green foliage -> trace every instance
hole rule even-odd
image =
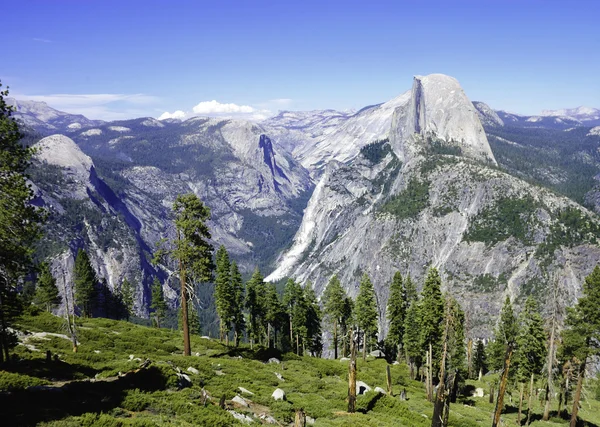
[[[75,293],[75,300],[81,311],[83,317],[91,317],[93,309],[97,301],[97,293],[96,288],[98,281],[96,274],[90,262],[87,252],[83,249],[79,249],[75,260],[74,271],[73,270]]]
[[[389,144],[389,139],[385,139],[376,141],[368,144],[362,147],[360,151],[361,155],[371,162],[373,165],[377,164],[386,157],[388,153],[392,152],[391,147]]]
[[[225,336],[229,334],[229,328],[234,316],[233,312],[235,295],[231,281],[231,267],[228,253],[222,244],[216,252],[216,268],[215,289],[214,293],[216,306],[216,310],[220,320],[220,337],[222,341]]]
[[[413,177],[408,182],[406,187],[403,191],[387,200],[380,208],[380,211],[392,214],[400,219],[412,218],[416,216],[427,207],[429,206],[429,189],[430,183],[427,181],[421,181]]]
[[[549,234],[544,242],[537,247],[535,255],[539,258],[545,258],[547,264],[551,260],[556,250],[561,247],[566,247],[570,248],[584,243],[597,244],[600,234],[600,226],[598,221],[586,215],[578,208],[568,207],[560,212],[555,222],[551,226]]]
[[[61,299],[58,289],[56,285],[56,280],[52,275],[48,264],[43,262],[40,266],[36,290],[34,300],[37,305],[44,307],[49,313],[52,308],[61,303]]]
[[[509,296],[507,296],[501,311],[499,320],[494,332],[494,340],[487,345],[487,359],[489,366],[492,370],[498,370],[502,369],[504,365],[505,353],[506,347],[510,345],[514,346],[519,332],[519,327]]]
[[[250,339],[256,342],[260,342],[264,332],[263,327],[263,320],[266,314],[266,311],[263,303],[265,292],[265,286],[264,279],[258,268],[256,268],[251,278],[246,285],[246,296],[245,305],[248,312],[248,331]]]
[[[303,355],[302,348],[306,346],[313,355],[320,354],[322,350],[321,333],[321,312],[315,296],[314,291],[309,284],[303,289],[299,283],[290,278],[286,283],[283,295],[283,302],[290,325],[290,340],[294,348],[294,337],[298,336],[298,348],[296,348],[296,354]]]
[[[330,278],[322,296],[324,315],[332,335],[334,351],[334,358],[337,358],[338,347],[339,343],[340,330],[345,322],[347,304],[346,303],[346,294],[336,274]],[[342,331],[342,335],[346,332]]]
[[[547,355],[546,343],[548,339],[547,335],[544,329],[544,321],[538,310],[537,304],[531,296],[526,299],[525,307],[520,316],[520,322],[519,333],[517,337],[517,350],[515,360],[515,364],[517,367],[517,380],[521,382],[525,382],[529,380],[532,374],[536,376],[541,374]]]
[[[460,305],[454,298],[447,296],[450,300],[446,307],[447,313],[444,315],[450,316],[451,322],[448,337],[448,349],[447,372],[454,371],[458,371],[462,378],[466,378],[468,372],[467,368],[464,323],[465,325],[465,314]]]
[[[154,277],[151,292],[151,303],[150,307],[153,312],[154,320],[156,327],[160,328],[160,323],[165,317],[167,313],[168,307],[166,302],[164,296],[162,285],[158,277]]]
[[[367,345],[375,340],[378,329],[378,316],[377,303],[374,288],[367,273],[364,273],[361,279],[359,290],[355,303],[355,321],[358,328],[363,331],[364,340],[363,345]]]
[[[403,337],[404,351],[411,363],[417,366],[421,365],[422,358],[421,337],[421,328],[422,324],[420,320],[421,318],[420,305],[417,300],[413,300],[410,304],[407,311],[405,320]]]
[[[494,292],[504,288],[507,283],[507,279],[505,273],[500,274],[497,278],[487,272],[486,274],[477,276],[473,280],[472,287],[474,291],[484,293],[490,292]]]
[[[0,325],[0,362],[8,360],[10,347],[14,340],[8,328],[21,311],[21,307],[17,297],[17,288],[22,284],[24,277],[31,271],[34,244],[40,236],[40,224],[44,219],[44,212],[29,203],[35,197],[28,183],[26,174],[33,152],[30,148],[22,146],[20,142],[22,136],[17,123],[11,116],[13,109],[6,104],[5,97],[9,95],[7,90],[0,92],[0,311],[2,318]]]
[[[49,381],[32,376],[10,372],[0,370],[0,391],[7,392],[26,389],[28,387],[43,385],[48,384]]]
[[[235,341],[235,345],[238,345],[241,335],[245,329],[245,320],[243,311],[244,307],[245,291],[243,281],[236,262],[234,260],[231,264],[230,278],[231,276],[231,288],[234,296],[232,310],[232,320],[234,331]]]
[[[387,338],[386,338],[391,348],[398,349],[398,347],[402,347],[402,341],[404,334],[404,325],[408,303],[406,292],[403,280],[400,272],[396,272],[391,282],[387,308],[387,316],[389,323],[389,328]]]
[[[487,373],[488,369],[486,353],[485,347],[483,341],[478,340],[476,344],[474,353],[473,358],[473,371],[474,375],[478,376],[480,372],[483,374]]]
[[[432,354],[433,366],[437,368],[441,359],[444,312],[444,299],[441,292],[441,279],[436,268],[430,268],[421,294],[420,309],[419,307],[421,324],[420,331],[420,346],[422,354],[429,350],[431,344]]]
[[[133,314],[134,304],[133,288],[130,282],[125,277],[121,284],[119,294],[123,305],[125,317],[127,320]]]
[[[473,242],[476,241],[492,245],[512,237],[519,241],[526,243],[530,242],[531,238],[530,225],[534,223],[535,213],[538,207],[535,201],[528,196],[523,198],[504,198],[500,199],[493,205],[483,209],[472,219],[468,232],[464,236],[464,240]]]

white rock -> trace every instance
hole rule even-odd
[[[241,414],[232,410],[228,410],[229,413],[237,420],[241,422],[246,424],[250,424],[254,422],[254,420],[248,416],[243,414]]]
[[[243,394],[254,395],[254,393],[243,387],[238,387],[238,390]]]
[[[375,387],[374,391],[378,393],[385,394],[387,394],[387,392],[383,389],[380,387]]]
[[[279,380],[285,382],[285,380],[281,374],[276,372],[274,373]]]
[[[266,423],[269,424],[279,424],[276,419],[272,417],[272,416],[265,413],[262,413],[257,417]]]
[[[376,358],[381,358],[385,357],[385,355],[382,351],[378,350],[375,350],[371,352],[370,351],[369,355]]]
[[[306,416],[306,424],[313,425],[315,424],[316,420],[313,418],[309,416]]]
[[[367,392],[372,390],[372,388],[362,381],[357,381],[356,384],[356,393],[357,395],[361,395]]]
[[[484,397],[484,392],[483,388],[479,388],[479,387],[475,389],[472,394],[473,397]]]
[[[102,134],[102,130],[100,129],[90,129],[81,133],[81,136],[86,136],[84,137],[91,136],[98,136]]]
[[[238,395],[236,395],[232,400],[232,402],[234,402],[244,407],[249,407],[249,403],[242,397]]]
[[[190,367],[187,368],[187,371],[195,375],[198,375],[199,374],[199,370],[195,368],[190,366]]]
[[[94,353],[99,354],[102,352],[99,350],[94,350]]]
[[[340,360],[340,362],[343,362],[350,361],[350,358],[344,357],[343,356]]]
[[[274,363],[278,364],[281,362],[276,358],[270,358],[269,360],[268,358],[268,363]]]
[[[275,400],[286,400],[285,393],[282,389],[278,388],[272,393],[272,398]]]

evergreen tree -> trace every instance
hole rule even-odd
[[[435,370],[439,368],[439,364],[441,353],[443,329],[444,309],[444,300],[441,291],[441,279],[436,268],[430,268],[421,294],[420,309],[420,315],[421,325],[420,330],[421,334],[420,341],[422,354],[431,349],[432,368]]]
[[[284,288],[283,301],[284,306],[289,319],[289,323],[290,343],[293,345],[295,339],[294,336],[297,336],[296,341],[300,341],[298,337],[303,337],[302,341],[304,344],[307,337],[307,330],[306,325],[308,310],[308,305],[305,296],[304,291],[298,282],[292,279],[288,279]],[[301,355],[300,349],[296,347],[296,352]]]
[[[489,365],[492,370],[500,370],[503,368],[504,364],[506,348],[509,344],[513,346],[516,342],[516,338],[518,333],[518,324],[515,316],[510,299],[507,295],[505,302],[501,311],[499,320],[494,332],[494,339],[488,346],[488,361]]]
[[[483,341],[479,340],[478,339],[475,349],[473,360],[473,365],[474,369],[478,376],[480,381],[483,375],[487,373],[488,370],[487,365],[487,361],[485,347]]]
[[[32,150],[20,144],[21,136],[17,122],[11,117],[12,108],[6,104],[5,97],[9,94],[6,90],[0,92],[0,363],[9,360],[9,351],[17,343],[16,338],[10,327],[14,319],[20,315],[22,307],[17,294],[17,289],[32,268],[32,256],[34,252],[34,243],[41,235],[40,225],[44,219],[44,212],[30,203],[34,196],[27,180],[26,170],[30,165]]]
[[[453,371],[458,372],[461,378],[466,378],[467,372],[465,337],[464,327],[465,319],[465,314],[460,305],[454,298],[448,297],[450,301],[448,308],[452,320],[451,324],[451,328],[449,332],[448,342],[449,346],[447,367],[448,372]]]
[[[566,329],[563,331],[561,352],[564,356],[569,357],[577,376],[577,384],[575,393],[573,397],[573,404],[571,416],[571,427],[575,426],[577,422],[577,416],[584,378],[588,362],[594,357],[600,356],[600,266],[596,266],[590,275],[586,277],[583,286],[583,295],[578,301],[575,307],[567,309],[567,316],[565,320]]]
[[[36,304],[44,307],[46,311],[51,312],[52,308],[60,304],[61,300],[58,289],[56,285],[56,280],[52,275],[48,264],[43,262],[40,266],[40,273],[38,277],[34,300]]]
[[[408,308],[405,319],[403,340],[404,348],[404,352],[410,367],[411,378],[414,379],[422,363],[421,332],[421,324],[420,307],[418,301],[416,300],[411,302]]]
[[[116,299],[114,298],[112,293],[105,278],[102,278],[99,283],[97,290],[97,294],[96,305],[95,309],[98,317],[112,318],[116,308]]]
[[[405,290],[405,296],[407,310],[410,304],[414,301],[418,300],[418,293],[416,287],[411,278],[409,274],[403,282],[403,283]]]
[[[180,301],[184,347],[184,356],[191,356],[189,313],[187,302],[191,299],[189,293],[196,283],[211,282],[214,266],[212,260],[213,247],[209,242],[211,235],[206,223],[210,217],[210,209],[193,193],[178,195],[172,207],[176,232],[176,238],[171,242],[171,248],[166,248],[163,241],[159,242],[160,249],[155,253],[154,262],[160,261],[167,254],[178,263],[179,279],[181,287]],[[198,318],[198,312],[194,313]]]
[[[96,288],[98,280],[95,272],[91,265],[88,255],[84,249],[79,249],[75,260],[74,271],[75,300],[81,311],[83,317],[91,317],[93,308],[96,304],[97,293]]]
[[[520,323],[519,332],[516,341],[518,350],[515,356],[515,360],[517,381],[521,384],[520,389],[519,414],[518,421],[520,423],[520,415],[523,397],[523,393],[524,383],[530,382],[530,400],[535,376],[541,375],[546,355],[546,346],[547,338],[544,328],[544,322],[538,310],[537,304],[533,298],[529,296],[526,301],[524,309],[520,316]],[[529,406],[529,415],[531,411],[531,400]],[[528,421],[530,417],[528,414]]]
[[[255,342],[260,343],[263,333],[262,325],[265,315],[264,299],[265,295],[265,286],[264,279],[258,268],[256,268],[251,278],[247,283],[246,288],[246,297],[245,304],[248,311],[248,331],[251,342],[251,346]]]
[[[128,320],[133,313],[134,307],[134,299],[133,288],[130,282],[125,277],[122,282],[120,288],[120,298],[123,309],[123,313],[126,320]]]
[[[153,312],[154,323],[159,329],[161,321],[165,318],[168,308],[167,304],[164,297],[163,287],[159,279],[155,275],[153,282],[151,293],[151,303],[150,307]]]
[[[312,356],[320,357],[323,349],[322,334],[321,324],[322,318],[321,310],[318,303],[314,290],[308,285],[304,288],[305,294],[306,308],[306,336],[305,340]]]
[[[239,343],[239,341],[245,329],[245,322],[243,310],[244,310],[244,302],[245,294],[243,281],[237,265],[234,260],[231,264],[230,279],[231,277],[231,288],[233,296],[233,304],[231,308],[231,317],[234,330],[234,340],[236,347]]]
[[[324,315],[327,321],[331,326],[331,331],[333,338],[334,359],[337,359],[338,355],[340,324],[348,308],[348,303],[346,300],[346,295],[337,276],[338,275],[333,275],[323,293]]]
[[[376,336],[378,329],[378,315],[376,298],[373,286],[368,276],[365,272],[361,279],[359,290],[355,304],[355,316],[356,324],[363,334],[363,360],[366,360],[366,351],[367,345],[372,343]]]
[[[267,347],[274,347],[276,346],[278,334],[287,322],[287,317],[282,303],[280,300],[274,284],[266,283],[264,285],[265,292],[263,301],[262,301],[264,313],[263,323],[263,329],[266,333]],[[305,334],[305,330],[301,332]]]
[[[220,338],[221,342],[228,336],[230,325],[233,319],[233,308],[235,295],[231,285],[231,267],[228,253],[222,244],[217,251],[216,256],[215,300],[217,314],[220,321]]]
[[[391,283],[387,307],[387,317],[389,322],[389,326],[387,339],[389,348],[394,348],[399,356],[400,350],[402,347],[402,341],[404,333],[404,323],[406,315],[407,305],[407,296],[402,277],[400,272],[396,272]]]

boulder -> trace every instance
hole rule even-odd
[[[281,374],[276,372],[274,373],[279,380],[285,382],[285,380]]]
[[[274,363],[279,364],[280,362],[281,361],[276,358],[270,358],[269,360],[268,358],[268,363]]]
[[[178,388],[181,389],[185,388],[190,387],[192,386],[192,382],[189,376],[185,374],[180,373],[176,373],[176,374],[178,378]]]
[[[275,400],[286,400],[285,392],[282,389],[278,388],[272,393],[272,398]]]
[[[243,394],[254,395],[254,393],[250,391],[243,387],[238,387],[238,390]]]
[[[380,350],[375,350],[371,352],[370,351],[369,355],[376,358],[385,358],[385,354]]]
[[[190,366],[190,367],[187,368],[187,371],[195,375],[198,375],[199,374],[199,370],[195,368]]]
[[[232,410],[227,411],[237,420],[245,424],[250,424],[254,422],[254,420],[248,416],[234,411]]]
[[[479,387],[475,389],[472,394],[473,397],[484,397],[484,389]]]
[[[232,402],[244,407],[249,407],[249,403],[242,397],[238,395],[236,395],[232,400]]]
[[[340,362],[343,362],[350,361],[350,359],[346,357],[342,357],[340,360]]]
[[[362,381],[357,381],[356,384],[356,394],[358,395],[362,395],[367,392],[372,390],[372,388]]]
[[[374,391],[378,393],[385,394],[387,394],[387,392],[383,389],[380,387],[375,387]]]

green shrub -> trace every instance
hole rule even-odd
[[[411,218],[417,215],[429,205],[429,189],[430,183],[427,181],[420,181],[413,177],[407,184],[406,188],[398,194],[392,197],[381,206],[380,211],[389,213],[401,219]]]
[[[147,408],[151,404],[152,400],[150,396],[142,392],[138,389],[134,389],[129,391],[124,399],[121,404],[121,407],[129,411],[136,412],[140,412]]]
[[[49,382],[45,380],[23,374],[14,373],[5,371],[0,371],[0,391],[10,391],[21,390],[33,386],[37,386],[49,384]]]

